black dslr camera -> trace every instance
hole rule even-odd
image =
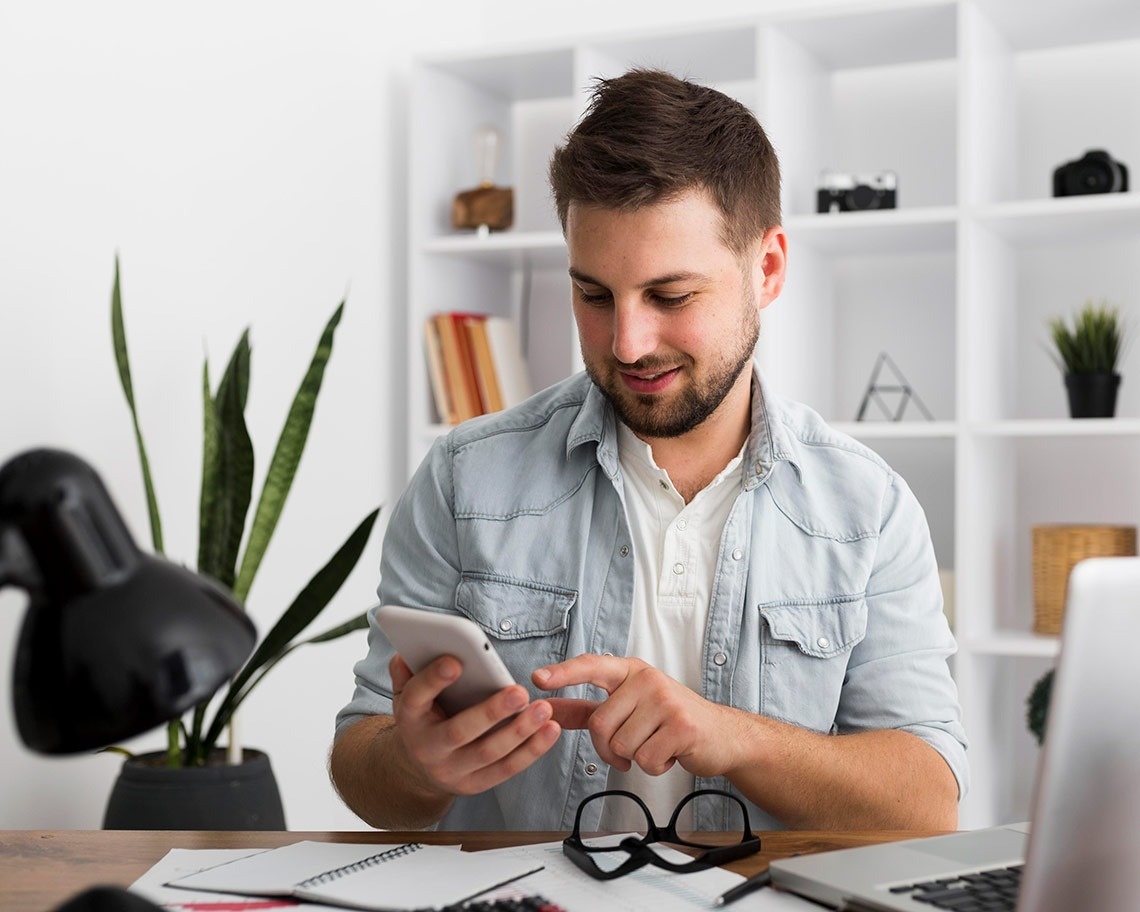
[[[1066,163],[1056,168],[1053,174],[1053,197],[1060,197],[1115,192],[1124,192],[1128,190],[1128,170],[1126,166],[1112,159],[1105,150],[1090,150],[1080,159]]]
[[[821,175],[817,195],[817,209],[818,213],[888,209],[896,208],[897,179],[894,172],[886,171],[870,175],[854,175],[835,172],[825,172]]]

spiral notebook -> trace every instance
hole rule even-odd
[[[249,896],[289,896],[309,901],[381,912],[403,912],[407,910],[443,909],[540,870],[542,865],[528,860],[461,852],[457,848],[413,843],[393,846],[302,841],[280,848],[268,850],[169,881],[165,886]]]

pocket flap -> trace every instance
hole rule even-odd
[[[760,611],[773,638],[795,644],[804,654],[820,658],[828,658],[850,650],[865,637],[867,622],[867,605],[863,595],[814,602],[810,601],[784,602],[761,606]]]
[[[460,582],[456,596],[456,607],[482,628],[489,635],[502,640],[551,635],[566,629],[570,610],[577,598],[577,592],[544,584],[465,574]]]

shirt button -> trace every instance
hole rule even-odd
[[[830,640],[826,637],[819,637],[817,640],[817,645],[822,649],[826,649],[830,647]]]
[[[512,629],[513,625],[512,621],[509,619],[504,619],[499,622],[499,629],[504,633],[508,632]]]
[[[738,548],[733,550],[732,555],[733,560],[737,560],[738,561],[742,559],[743,555],[743,550]]]
[[[722,666],[726,664],[727,660],[727,656],[724,652],[719,652],[714,655],[713,659],[714,663],[718,666]]]
[[[602,654],[603,656],[608,657],[613,657],[614,653],[607,651]]]
[[[679,519],[676,524],[677,528],[682,531],[686,529],[688,524],[686,519]]]
[[[619,548],[619,553],[622,558],[627,557],[629,553],[629,547],[624,545]]]
[[[678,562],[673,565],[673,574],[680,575],[684,573],[685,569],[683,564]]]
[[[664,479],[659,479],[659,484],[663,490],[669,490],[669,485]]]
[[[598,765],[592,762],[590,762],[585,765],[585,771],[589,776],[593,776],[597,773],[598,769]]]

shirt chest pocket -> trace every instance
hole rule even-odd
[[[861,595],[816,601],[800,600],[761,605],[761,669],[760,710],[765,715],[819,732],[829,732],[834,724],[851,651],[866,635],[867,609],[865,597]]]
[[[537,693],[530,681],[531,672],[539,667],[563,661],[566,656],[570,611],[577,599],[576,591],[558,587],[485,575],[468,573],[463,576],[456,593],[456,608],[482,628],[516,681]]]

